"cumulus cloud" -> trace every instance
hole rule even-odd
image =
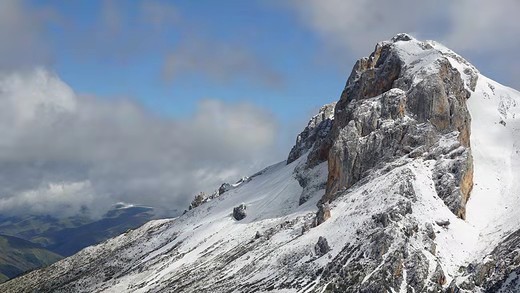
[[[30,212],[69,215],[88,209],[101,214],[110,204],[121,201],[182,210],[189,202],[194,194],[200,191],[213,191],[220,183],[248,175],[267,163],[281,157],[273,151],[277,132],[277,126],[271,114],[250,104],[229,104],[216,100],[205,100],[200,103],[197,110],[190,118],[173,120],[155,116],[130,100],[105,100],[90,96],[78,95],[55,75],[43,69],[29,72],[21,72],[0,76],[0,213]]]

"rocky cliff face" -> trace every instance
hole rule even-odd
[[[307,126],[297,137],[296,142],[289,154],[287,161],[288,165],[304,156],[304,163],[298,164],[294,171],[294,175],[303,189],[299,199],[299,204],[301,205],[307,202],[310,197],[314,195],[316,191],[324,189],[326,181],[326,176],[324,171],[326,162],[327,162],[330,148],[332,144],[332,138],[330,134],[334,123],[334,110],[336,103],[330,103],[320,108],[319,112],[310,119]]]
[[[296,143],[291,150],[287,159],[287,164],[290,164],[303,155],[308,151],[310,151],[307,161],[308,167],[311,168],[328,159],[328,154],[331,143],[329,134],[333,126],[334,110],[336,103],[331,103],[320,108],[319,113],[312,117],[305,128],[297,137]]]
[[[404,156],[412,157],[434,158],[438,161],[435,170],[435,183],[438,194],[458,217],[465,218],[465,205],[471,192],[473,167],[470,145],[471,118],[465,103],[475,86],[478,73],[469,63],[465,69],[470,82],[466,83],[462,74],[452,66],[447,56],[427,42],[412,41],[408,35],[398,35],[390,41],[379,43],[371,55],[357,61],[335,110],[333,127],[331,133],[333,143],[328,156],[329,174],[324,202],[333,200],[340,189],[349,188],[375,169],[382,168],[388,163]],[[424,55],[423,59],[410,62],[410,56]]]
[[[518,292],[520,271],[519,244],[520,215],[511,210],[520,205],[520,184],[517,179],[520,169],[520,93],[487,79],[465,60],[440,44],[416,40],[401,33],[390,40],[378,44],[371,56],[358,61],[337,104],[324,106],[300,135],[287,160],[267,168],[210,199],[200,198],[191,210],[176,219],[153,221],[140,228],[83,251],[51,266],[0,285],[0,292],[195,292],[471,292]]]

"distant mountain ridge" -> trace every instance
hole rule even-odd
[[[0,292],[226,292],[366,292],[520,292],[520,214],[510,210],[520,205],[520,93],[483,76],[470,62],[435,41],[420,41],[406,34],[398,34],[392,39],[378,43],[373,53],[357,61],[338,102],[322,108],[301,133],[287,160],[266,168],[238,186],[210,198],[200,197],[188,212],[177,218],[151,221],[139,228],[85,249],[46,268],[29,273],[0,285]]]
[[[118,204],[111,209],[100,219],[94,220],[84,216],[78,216],[58,219],[50,216],[36,216],[0,218],[0,234],[9,235],[27,240],[41,245],[47,249],[63,256],[68,256],[73,254],[85,247],[98,243],[127,231],[138,227],[152,219],[157,217],[154,209],[150,207]]]
[[[47,266],[88,246],[97,244],[105,240],[125,232],[130,229],[134,229],[153,219],[157,218],[156,211],[151,207],[117,204],[100,219],[95,220],[82,216],[78,216],[58,219],[50,216],[0,217],[0,241],[4,245],[0,245],[0,283],[27,271]]]
[[[6,281],[8,279],[13,278],[27,271],[49,265],[63,258],[63,257],[44,248],[39,245],[33,243],[19,238],[5,235],[0,235],[0,282]]]

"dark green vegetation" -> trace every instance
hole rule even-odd
[[[54,263],[62,258],[61,256],[48,250],[37,244],[18,238],[4,235],[0,235],[0,282],[17,276],[27,271]]]
[[[8,217],[0,217],[0,283],[29,270],[52,264],[60,259],[71,255],[88,246],[96,244],[123,233],[128,230],[136,228],[154,218],[155,214],[153,208],[136,206],[130,207],[116,206],[100,219],[95,220],[79,216],[60,219],[48,216]]]

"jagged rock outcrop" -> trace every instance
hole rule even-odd
[[[246,210],[247,208],[245,204],[242,204],[238,206],[233,208],[233,217],[238,221],[242,220],[243,219],[247,216]]]
[[[201,205],[208,200],[208,199],[207,195],[203,192],[200,192],[200,193],[196,195],[192,201],[189,206],[189,210],[191,210]]]
[[[329,152],[328,163],[329,171],[326,194],[323,201],[332,201],[339,190],[350,187],[359,181],[375,168],[382,168],[387,163],[405,156],[412,157],[436,158],[435,181],[438,194],[458,217],[465,218],[465,205],[471,193],[473,168],[469,137],[471,120],[466,104],[477,78],[478,72],[469,64],[464,76],[450,64],[451,52],[444,53],[434,48],[427,42],[410,41],[409,35],[398,35],[390,41],[379,43],[371,56],[360,59],[355,65],[340,99],[335,108],[334,119],[331,134],[332,145]],[[410,62],[410,55],[416,56],[422,54],[425,58]],[[412,44],[405,49],[400,46],[403,42]]]
[[[307,156],[305,160],[295,167],[294,174],[300,185],[303,189],[299,199],[299,205],[306,203],[313,194],[318,190],[326,189],[326,176],[325,172],[329,151],[332,144],[330,133],[333,124],[334,108],[337,103],[331,103],[320,108],[319,112],[310,119],[307,126],[298,136],[295,144],[291,150],[287,160],[288,165],[307,153]]]
[[[439,226],[444,227],[448,227],[450,225],[450,221],[446,219],[439,219],[441,220],[436,220],[435,223]]]
[[[221,195],[227,191],[231,189],[231,185],[228,183],[223,183],[219,188],[218,190],[218,194]]]
[[[341,196],[351,198],[350,202],[355,203],[360,200],[371,200],[371,194],[379,192],[383,202],[391,200],[392,204],[386,205],[384,209],[372,214],[370,223],[364,223],[363,228],[356,230],[356,236],[346,242],[341,250],[324,269],[320,282],[325,288],[325,292],[441,292],[446,280],[444,271],[440,263],[429,261],[435,258],[436,252],[428,245],[436,245],[432,239],[433,226],[428,225],[424,228],[420,228],[413,214],[412,205],[421,199],[416,194],[413,182],[418,179],[412,170],[407,167],[401,167],[390,172],[394,174],[382,181],[385,186],[382,193],[380,189],[367,190],[360,186],[361,191],[357,198],[347,192]]]
[[[330,251],[331,249],[325,237],[320,236],[314,248],[315,252],[316,255],[320,257],[324,255]]]
[[[327,160],[331,142],[329,136],[328,136],[333,124],[334,110],[336,103],[331,103],[320,108],[319,113],[312,117],[306,127],[298,136],[295,144],[290,152],[287,161],[288,165],[300,157],[308,151],[310,151],[307,161],[308,168],[312,168],[322,162]]]
[[[247,177],[247,176],[240,179],[235,183],[234,184],[224,183],[220,186],[218,190],[218,194],[219,196],[226,192],[230,190],[232,190],[250,181],[251,179],[251,177]]]
[[[520,166],[520,106],[520,93],[485,78],[463,59],[442,45],[430,41],[422,42],[401,33],[389,41],[378,44],[374,54],[357,62],[333,116],[312,124],[293,149],[289,164],[285,161],[266,168],[232,191],[225,185],[216,200],[203,200],[204,208],[196,208],[177,218],[155,221],[50,266],[0,285],[1,292],[207,292],[297,292],[306,293],[329,292],[518,292],[520,288],[520,225],[520,217],[512,208],[520,206],[520,186],[516,180]],[[316,129],[321,122],[328,130],[317,136]],[[490,141],[500,137],[500,144]],[[466,206],[470,193],[472,202]],[[470,131],[472,122],[478,125]]]
[[[190,204],[188,210],[191,210],[219,197],[226,192],[237,188],[246,183],[250,181],[252,177],[247,177],[247,176],[240,179],[234,184],[224,183],[215,191],[212,194],[208,195],[206,193],[202,192],[196,195]],[[186,209],[184,213],[187,213]]]
[[[331,217],[331,214],[330,207],[329,203],[320,203],[322,202],[318,203],[318,210],[316,214],[316,225],[320,225],[321,224]]]

